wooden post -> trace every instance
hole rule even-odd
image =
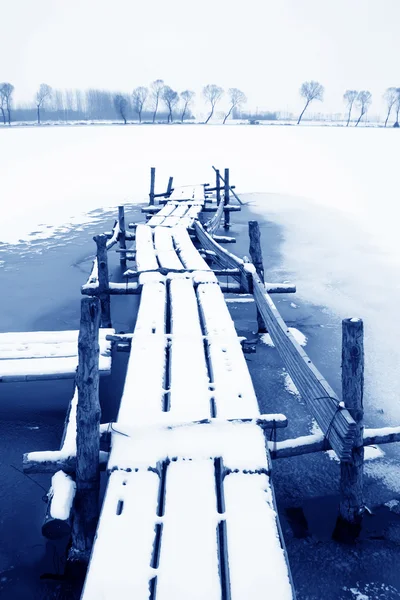
[[[72,544],[68,560],[86,564],[89,560],[99,514],[99,498],[100,476],[99,460],[100,442],[99,430],[101,413],[99,399],[99,345],[98,341],[100,318],[100,303],[97,297],[81,299],[81,317],[78,344],[78,353],[79,359],[76,380],[78,391],[77,420],[76,490],[76,495],[74,509],[74,518],[72,534]]]
[[[258,221],[249,221],[248,226],[250,242],[249,251],[251,259],[256,269],[256,271],[262,283],[264,283],[264,272],[262,252],[260,240],[260,231]],[[257,313],[258,333],[266,333],[267,331],[264,321],[257,307]]]
[[[217,205],[219,205],[221,200],[220,187],[220,173],[218,169],[216,171],[216,193]]]
[[[126,234],[125,225],[124,206],[119,206],[118,209],[119,234],[119,245],[121,250],[126,250]],[[120,252],[120,264],[122,268],[126,268],[127,263],[126,260],[126,252]]]
[[[173,177],[169,177],[169,179],[168,183],[166,196],[169,198],[172,192],[173,181]]]
[[[106,243],[107,245],[107,237],[104,233],[93,238],[97,245],[98,278],[99,286],[99,297],[101,304],[101,327],[106,328],[112,327],[111,320],[110,300],[109,289],[108,261]]]
[[[356,434],[350,462],[341,462],[340,468],[341,472],[340,479],[340,499],[339,514],[334,535],[337,538],[345,541],[354,540],[359,534],[361,527],[364,506],[363,493],[364,434],[363,415],[364,363],[363,330],[363,320],[356,318],[342,320],[342,400],[356,423]]]
[[[156,171],[155,167],[151,167],[151,179],[150,186],[149,203],[150,205],[154,205],[155,184],[155,171]]]
[[[229,194],[230,190],[229,185],[229,168],[225,168],[224,175],[224,204],[225,206],[229,204]],[[230,214],[229,210],[224,210],[224,228],[225,230],[229,230],[230,224]]]

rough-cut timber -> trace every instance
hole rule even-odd
[[[107,237],[104,235],[98,235],[93,238],[96,243],[97,247],[98,280],[98,294],[101,304],[101,327],[110,328],[111,326],[111,309],[110,296],[108,292],[109,282],[107,248]]]
[[[249,221],[248,226],[250,243],[249,250],[250,256],[255,267],[259,278],[264,283],[264,270],[262,252],[260,240],[260,229],[257,221]],[[256,308],[257,314],[258,333],[266,333],[267,331],[265,324],[258,308]]]
[[[124,251],[120,255],[120,263],[122,268],[126,268],[126,236],[125,223],[124,206],[118,206],[118,213],[119,235],[119,241],[120,249]]]
[[[99,430],[101,413],[99,399],[99,347],[98,340],[100,320],[100,304],[98,298],[82,298],[81,303],[81,315],[80,330],[78,342],[79,362],[77,377],[78,396],[77,419],[76,495],[72,542],[72,546],[68,559],[85,563],[89,561],[90,554],[99,514],[99,492],[100,476],[99,459],[100,445]]]
[[[338,535],[342,524],[347,524],[350,528],[357,535],[361,526],[362,516],[364,506],[363,497],[363,464],[364,458],[363,409],[364,367],[363,320],[354,318],[342,320],[342,397],[345,404],[356,424],[356,432],[350,462],[341,463],[340,496],[339,518],[337,528]]]
[[[356,424],[349,411],[341,406],[339,399],[333,390],[314,365],[301,346],[296,342],[265,289],[257,274],[253,272],[253,292],[255,300],[271,337],[289,373],[306,404],[341,461],[350,461],[356,432]]]

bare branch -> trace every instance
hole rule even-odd
[[[127,98],[120,94],[117,94],[114,98],[113,100],[115,109],[118,115],[123,119],[125,125],[127,122],[127,116],[128,102]]]
[[[155,123],[155,121],[158,109],[160,99],[162,95],[162,93],[164,86],[164,81],[160,79],[159,80],[155,80],[151,85],[150,87],[152,100],[153,100],[153,106],[154,110],[153,115],[153,123]]]
[[[306,104],[302,112],[299,117],[297,124],[299,124],[302,118],[305,111],[310,103],[315,100],[323,101],[324,88],[319,82],[313,81],[303,83],[300,89],[300,95],[306,99]]]
[[[132,96],[133,102],[133,107],[134,111],[138,114],[139,118],[139,122],[141,122],[141,117],[144,105],[148,96],[149,91],[147,87],[139,86],[133,90]]]
[[[204,98],[210,102],[211,106],[211,111],[205,123],[206,125],[212,116],[213,116],[215,107],[217,103],[222,97],[225,91],[220,87],[214,84],[209,84],[203,88],[203,94]]]
[[[183,123],[186,113],[195,95],[195,92],[188,90],[184,90],[180,95],[183,101],[183,106],[181,118],[181,122]]]
[[[364,114],[366,113],[372,101],[372,96],[370,92],[365,90],[364,90],[358,93],[355,103],[360,109],[360,115],[357,121],[355,126],[358,126],[359,123]]]
[[[224,116],[223,125],[226,121],[231,114],[234,109],[238,107],[247,102],[247,97],[242,91],[237,88],[229,88],[228,92],[230,99],[231,104],[228,113]]]
[[[343,99],[346,103],[349,109],[348,118],[346,126],[348,126],[350,121],[352,108],[355,101],[358,95],[358,91],[356,90],[346,90],[345,94],[343,95]]]

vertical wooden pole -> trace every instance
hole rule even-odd
[[[99,297],[101,304],[101,327],[106,328],[112,327],[111,320],[110,298],[109,289],[108,261],[106,243],[107,245],[107,237],[103,234],[96,236],[93,238],[97,245],[98,280],[99,282]]]
[[[119,245],[121,250],[126,250],[126,237],[124,209],[124,206],[119,206],[118,209],[119,234]],[[126,253],[121,251],[120,256],[120,264],[122,268],[126,268]]]
[[[76,487],[75,508],[72,535],[72,545],[69,555],[69,560],[87,564],[89,560],[99,514],[99,496],[100,476],[99,461],[100,441],[99,430],[101,414],[99,399],[99,345],[98,341],[100,318],[100,302],[98,298],[93,297],[81,299],[81,317],[78,344],[78,353],[79,359],[76,380],[78,391],[77,418],[77,426]]]
[[[221,200],[220,187],[220,172],[217,168],[216,173],[216,193],[217,205],[219,205]]]
[[[335,532],[335,536],[345,540],[354,540],[360,532],[364,507],[363,492],[363,468],[364,456],[363,435],[364,431],[363,414],[364,362],[363,329],[363,320],[356,318],[342,320],[342,400],[356,423],[356,433],[351,462],[342,462],[340,466],[340,496],[339,515]]]
[[[173,177],[169,177],[169,179],[168,183],[166,196],[169,197],[171,195],[172,191],[173,181]]]
[[[258,221],[248,221],[248,228],[250,241],[249,252],[257,273],[263,284],[264,284],[264,272],[262,250],[260,240],[260,231]],[[267,331],[266,326],[257,307],[257,313],[258,333],[266,333]]]
[[[229,191],[230,193],[229,184],[229,168],[225,168],[224,173],[224,177],[225,181],[224,186],[224,206],[229,205]],[[224,210],[224,228],[225,230],[229,230],[230,224],[230,214],[229,210]]]
[[[154,205],[155,184],[155,171],[156,171],[155,167],[151,167],[151,179],[150,186],[149,203],[150,205]]]

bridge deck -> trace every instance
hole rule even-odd
[[[153,271],[140,274],[141,299],[117,422],[113,427],[111,449],[108,465],[110,476],[82,597],[86,600],[125,598],[164,600],[221,599],[245,600],[262,596],[284,600],[293,598],[288,566],[281,543],[270,475],[270,464],[263,431],[255,422],[259,412],[256,396],[241,346],[217,279],[194,246],[187,231],[188,205],[194,200],[204,202],[204,186],[176,189],[169,202],[145,225],[138,226],[136,233],[137,271]],[[173,270],[185,268],[191,272],[162,274],[155,271],[160,267]],[[164,222],[173,218],[178,219],[178,223]]]

